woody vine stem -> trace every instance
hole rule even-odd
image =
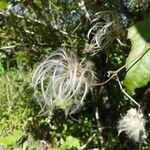
[[[135,59],[127,63],[118,69],[119,70],[113,71],[108,71],[109,74],[113,74],[105,81],[100,83],[94,84],[92,85],[97,86],[99,86],[104,85],[109,82],[109,81],[115,77],[116,77],[116,79],[122,92],[135,104],[140,108],[140,104],[137,103],[132,97],[127,94],[127,93],[123,88],[118,76],[118,73],[128,66],[128,65],[132,64],[130,68],[128,70],[132,68],[146,53],[150,50],[150,47],[149,49],[140,54],[136,57],[134,58]]]

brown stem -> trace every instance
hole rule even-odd
[[[150,50],[150,47],[149,49],[143,52],[136,57],[134,58],[135,59],[127,63],[117,70],[115,71],[108,71],[111,72],[112,75],[106,80],[103,82],[95,84],[92,85],[95,86],[100,86],[105,84],[109,82],[113,77],[117,76],[118,73],[129,65],[132,64],[128,69],[128,70],[132,68],[146,53]]]

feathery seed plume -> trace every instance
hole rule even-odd
[[[92,54],[93,55],[97,54],[99,51],[103,50],[109,46],[114,40],[115,38],[119,38],[120,36],[124,34],[124,30],[122,28],[119,18],[118,14],[113,11],[104,11],[96,13],[92,22],[94,24],[90,29],[87,35],[88,39],[90,39],[91,35],[93,38],[91,40],[89,45],[87,46],[85,51],[86,51]]]
[[[132,108],[126,112],[128,113],[121,118],[123,119],[120,119],[118,126],[118,130],[119,134],[124,131],[128,137],[133,139],[134,141],[138,142],[140,138],[144,138],[146,137],[145,130],[145,121],[144,117],[142,113],[133,108]]]
[[[93,66],[91,62],[86,62],[85,59],[79,60],[75,54],[69,54],[63,49],[56,51],[49,56],[45,61],[41,63],[35,71],[34,75],[33,76],[32,81],[35,92],[35,96],[37,97],[39,105],[40,105],[42,109],[41,112],[52,114],[55,109],[62,109],[65,111],[66,115],[76,112],[83,103],[83,101],[90,87],[91,82],[92,82],[96,79],[95,74],[93,70]]]

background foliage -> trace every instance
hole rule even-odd
[[[97,148],[101,150],[108,150],[112,149],[117,150],[138,149],[138,144],[129,139],[123,134],[118,137],[117,126],[119,118],[130,108],[134,106],[128,98],[124,96],[115,78],[106,84],[95,87],[94,92],[88,94],[83,107],[76,114],[66,117],[61,109],[52,116],[39,116],[38,113],[41,110],[33,96],[33,90],[31,80],[34,71],[37,65],[54,51],[61,47],[65,47],[67,49],[76,51],[79,56],[84,57],[87,55],[85,51],[91,39],[87,39],[87,34],[92,25],[90,21],[94,18],[94,14],[101,11],[114,11],[119,15],[122,28],[125,32],[127,36],[119,37],[121,44],[116,39],[103,51],[92,57],[89,54],[87,58],[94,62],[99,82],[102,82],[108,79],[108,71],[117,70],[126,63],[127,75],[125,68],[118,73],[120,80],[123,81],[127,91],[144,107],[144,115],[147,117],[149,112],[149,108],[144,106],[150,105],[149,96],[143,93],[149,89],[150,74],[149,69],[150,28],[149,30],[150,0],[145,0],[141,1],[137,0],[105,0],[85,1],[79,0],[75,1],[69,0],[33,0],[35,1],[25,0],[20,1],[18,0],[1,0],[0,5],[0,90],[0,149],[42,150],[53,149],[63,150],[70,149],[92,149]],[[142,142],[141,149],[148,150],[150,146],[149,133],[149,122],[147,118],[147,139]],[[145,55],[137,64],[130,69],[128,62],[135,58],[141,53]]]

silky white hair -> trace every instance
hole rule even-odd
[[[102,11],[100,12],[99,12],[94,15],[94,19],[92,20],[92,24],[95,24],[89,29],[87,36],[89,40],[91,35],[92,36],[93,36],[88,47],[84,50],[92,54],[93,55],[97,54],[99,51],[103,50],[109,46],[114,40],[116,38],[123,34],[124,34],[124,32],[122,28],[121,23],[120,23],[118,14],[113,11]]]
[[[70,54],[65,51],[67,50],[61,49],[52,53],[46,60],[41,63],[35,71],[32,80],[33,85],[35,93],[34,95],[37,97],[38,102],[41,107],[42,108],[41,113],[46,113],[53,114],[53,111],[58,108],[64,110],[66,114],[67,115],[76,112],[83,103],[83,101],[86,95],[87,94],[92,82],[96,79],[95,74],[93,70],[93,66],[91,62],[86,62],[84,58],[80,61],[74,53]]]
[[[138,142],[140,138],[141,139],[146,137],[145,128],[145,124],[146,122],[143,115],[140,111],[138,111],[134,108],[132,108],[126,112],[128,113],[122,117],[119,122],[118,126],[118,130],[119,134],[124,131],[128,137],[132,139],[137,142]]]

